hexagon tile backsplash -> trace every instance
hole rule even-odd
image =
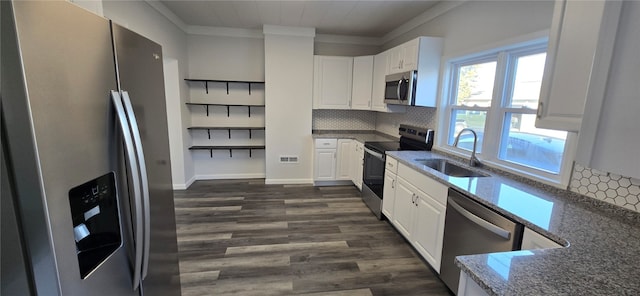
[[[569,187],[570,190],[575,192],[613,204],[635,211],[640,212],[640,180],[622,176],[611,173],[602,172],[582,166],[576,163],[574,167],[573,173]]]

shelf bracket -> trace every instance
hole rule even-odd
[[[229,93],[229,82],[226,82],[226,86],[227,96]]]
[[[204,81],[205,84],[206,94],[210,93],[208,91],[208,81]]]
[[[210,158],[213,158],[213,149],[209,149],[210,151]]]
[[[251,140],[252,136],[252,130],[251,129],[247,130],[249,131],[249,137]]]
[[[205,105],[206,113],[207,118],[209,115],[209,105]]]
[[[227,108],[227,117],[230,117],[230,106],[226,106]]]
[[[249,149],[249,155],[251,159],[252,156],[252,149]]]
[[[208,139],[211,139],[210,129],[207,129]]]
[[[251,117],[251,106],[248,106],[248,117]]]
[[[251,95],[251,82],[248,82],[248,87],[249,95]]]
[[[231,139],[231,129],[228,129],[228,138]]]
[[[229,149],[230,158],[232,158],[232,149]]]

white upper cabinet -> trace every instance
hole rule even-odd
[[[374,56],[369,56],[353,57],[353,71],[352,94],[351,109],[358,110],[371,110],[372,86],[373,76]]]
[[[406,112],[406,107],[398,105],[388,105],[384,103],[385,89],[385,78],[387,71],[387,58],[389,54],[389,51],[385,51],[374,56],[373,74],[373,78],[371,110],[375,111],[386,112],[397,112],[401,113]]]
[[[590,168],[634,178],[640,178],[640,158],[637,153],[640,143],[640,41],[638,33],[640,26],[640,1],[607,1],[600,36],[602,41],[597,49],[584,112],[584,117],[580,131],[576,161]]]
[[[557,0],[552,21],[544,74],[542,84],[536,127],[541,128],[564,130],[577,132],[580,128],[589,86],[594,65],[594,58],[597,54],[598,45],[608,38],[609,26],[603,26],[603,18],[605,11],[605,1]]]
[[[418,56],[420,39],[417,38],[412,40],[401,45],[395,47],[389,50],[388,61],[388,67],[387,74],[391,74],[409,71],[412,70],[417,70]]]
[[[387,69],[386,74],[392,74],[415,70],[417,70],[417,76],[415,102],[415,106],[432,107],[437,107],[437,97],[441,56],[442,54],[443,42],[442,38],[436,37],[419,37],[388,50],[387,53]],[[384,80],[380,85],[384,87]],[[384,88],[383,87],[382,94],[384,98]]]
[[[313,109],[350,109],[351,104],[353,65],[353,57],[326,56],[314,56],[314,76],[313,99]]]

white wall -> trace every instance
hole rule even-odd
[[[188,95],[187,86],[183,79],[187,77],[188,70],[187,53],[187,41],[186,34],[144,1],[102,1],[104,16],[123,26],[128,28],[160,44],[163,48],[163,55],[166,60],[177,60],[179,96],[167,97],[167,114],[169,126],[169,143],[181,143],[181,145],[171,144],[172,175],[184,177],[179,180],[174,177],[174,189],[183,189],[189,186],[194,180],[194,170],[190,155],[187,149],[189,145],[187,127],[189,123],[189,111],[184,103]],[[175,171],[182,168],[183,172]]]
[[[419,36],[435,36],[445,38],[443,52],[444,56],[460,53],[465,53],[471,49],[547,29],[550,27],[554,4],[553,1],[469,1],[426,23],[382,45],[385,50]]]
[[[264,38],[259,38],[198,35],[188,35],[189,78],[249,81],[264,81]],[[196,179],[265,178],[265,150],[253,150],[250,155],[248,150],[233,150],[231,155],[228,150],[215,150],[212,157],[211,152],[206,150],[191,151]],[[198,102],[263,105],[265,101],[264,85],[252,84],[252,91],[250,96],[247,84],[231,84],[229,94],[226,91],[226,83],[209,83],[209,91],[207,95],[203,82],[190,83],[189,101]],[[251,117],[248,116],[248,107],[231,107],[228,117],[226,107],[209,107],[210,116],[206,116],[206,109],[202,106],[191,106],[190,111],[191,126],[265,126],[265,108],[252,108]],[[248,131],[233,131],[230,139],[227,131],[210,131],[211,137],[203,130],[190,131],[190,140],[193,145],[265,145],[265,131],[252,131],[250,139]]]
[[[317,42],[314,43],[314,55],[342,56],[353,56],[374,55],[381,52],[380,46],[373,45],[369,45],[347,44],[341,43]]]
[[[191,78],[203,78],[233,80],[264,80],[264,40],[260,38],[226,37],[217,36],[189,35],[187,39],[188,41],[188,49],[189,71]]]
[[[266,183],[312,183],[312,172],[313,160],[311,131],[312,127],[312,97],[314,30],[310,29],[295,28],[291,29],[281,27],[265,26],[265,41],[266,119]],[[299,163],[293,164],[279,164],[279,155],[299,155]],[[289,33],[298,35],[280,35]]]
[[[471,53],[470,50],[479,50],[501,41],[507,40],[528,34],[549,29],[553,12],[553,1],[469,1],[422,25],[382,45],[385,50],[420,36],[435,36],[444,38],[443,56],[452,56]],[[416,116],[424,112],[408,112],[404,114],[396,114],[378,113],[376,123],[376,130],[389,134],[397,134],[397,125],[403,123],[418,124]],[[422,124],[435,129],[437,133],[440,129],[435,118],[437,112],[426,112]],[[423,111],[410,109],[409,111]],[[439,85],[439,91],[443,86]]]

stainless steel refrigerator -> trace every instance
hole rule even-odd
[[[180,284],[165,102],[161,46],[129,30],[64,1],[1,1],[1,59],[2,65],[0,94],[2,98],[2,293],[25,295],[180,295]]]

